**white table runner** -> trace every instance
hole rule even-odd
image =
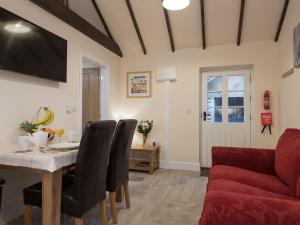
[[[45,170],[51,172],[53,172],[67,166],[71,165],[76,162],[76,158],[77,156],[78,150],[64,151],[56,151],[44,153],[38,150],[24,152],[20,152],[20,149],[18,145],[0,145],[0,165],[24,167],[41,170]]]

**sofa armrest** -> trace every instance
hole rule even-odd
[[[300,201],[294,200],[288,200],[254,196],[252,195],[237,194],[215,191],[217,192],[208,192],[206,198],[204,207],[199,225],[234,225],[232,224],[241,225],[284,225],[288,224],[293,225],[298,225],[300,220]]]
[[[257,172],[273,175],[275,175],[274,167],[275,157],[275,150],[266,149],[246,148],[221,147],[220,147],[212,147],[212,166],[219,165],[226,165],[254,171]]]

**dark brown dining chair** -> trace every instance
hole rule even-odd
[[[137,123],[137,120],[129,119],[131,120],[120,120],[117,125],[112,143],[110,155],[109,160],[107,175],[106,189],[109,193],[113,223],[116,224],[118,220],[116,208],[116,191],[122,188],[124,189],[125,199],[127,208],[130,208],[130,203],[128,187],[129,175],[129,159],[131,147],[132,142]]]
[[[68,177],[68,173],[63,180],[61,202],[61,212],[70,216],[75,217],[75,225],[83,225],[83,215],[95,206],[100,203],[101,211],[102,224],[107,225],[105,202],[106,192],[106,181],[108,158],[116,123],[115,121],[102,121],[98,122],[89,122],[84,131],[81,141],[76,162],[75,169]],[[23,190],[25,209],[25,225],[31,225],[32,206],[42,207],[42,183],[38,183]],[[68,179],[70,175],[74,177]]]
[[[0,178],[0,209],[1,211],[2,199],[2,195],[3,187],[5,183],[5,180],[2,178]]]

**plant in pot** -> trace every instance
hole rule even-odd
[[[148,136],[152,129],[153,125],[153,121],[146,120],[143,120],[139,121],[137,128],[137,130],[141,135],[142,133],[143,139],[143,145],[144,147],[147,141]]]

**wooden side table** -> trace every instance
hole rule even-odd
[[[133,145],[131,148],[131,154],[130,158],[129,167],[130,170],[147,171],[152,175],[153,174],[155,170],[159,169],[160,165],[159,163],[160,161],[160,146],[146,145],[145,146],[139,145]]]

